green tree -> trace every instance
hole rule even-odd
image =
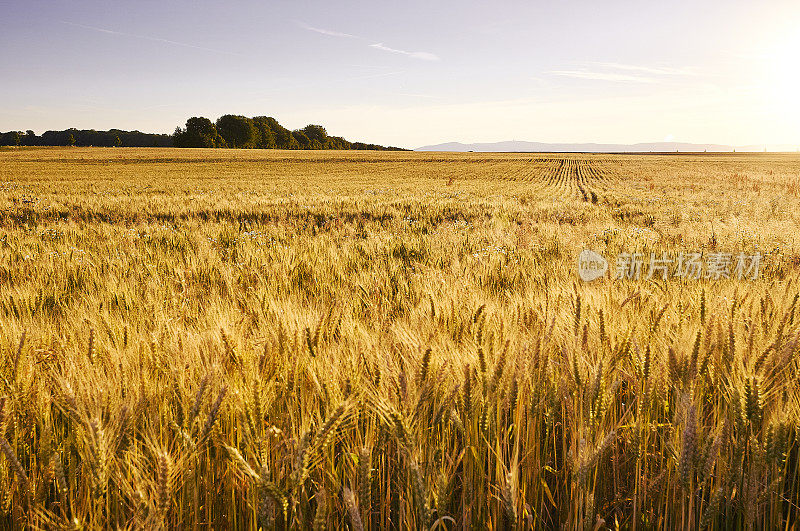
[[[67,144],[70,146],[75,146],[76,142],[76,140],[73,134],[71,133],[70,133],[67,138]]]
[[[309,140],[309,149],[324,149],[328,141],[328,136],[325,128],[319,125],[308,125],[301,130]]]
[[[258,136],[256,146],[263,149],[273,149],[277,147],[275,130],[273,130],[272,123],[278,124],[273,118],[262,116],[252,118],[253,123],[257,130]]]
[[[292,132],[292,136],[297,143],[300,149],[311,149],[311,141],[305,133],[301,130],[297,130]]]
[[[175,147],[220,147],[224,146],[224,142],[217,130],[215,124],[205,117],[192,117],[187,120],[185,129],[177,128],[173,136]]]
[[[283,149],[295,150],[302,149],[301,145],[300,145],[291,131],[287,130],[279,134],[279,138],[281,139],[281,143],[280,147]]]
[[[246,117],[237,115],[225,115],[216,120],[216,126],[217,130],[230,148],[252,148],[256,147],[258,138],[258,132],[252,120]]]
[[[327,142],[326,149],[347,150],[351,149],[351,143],[341,137],[329,137]]]
[[[281,125],[275,118],[267,116],[259,116],[252,118],[239,115],[227,114],[212,122],[206,118],[194,117],[187,120],[185,128],[177,127],[171,138],[175,147],[215,147],[277,149],[340,149],[397,150],[401,148],[384,147],[379,145],[356,142],[352,143],[341,137],[330,137],[322,125],[310,124],[299,130],[291,131]],[[139,145],[137,138],[121,137],[127,146]],[[165,138],[163,144],[159,140],[159,145],[169,146],[169,138]],[[86,145],[86,140],[81,136],[81,145]],[[43,133],[43,144],[46,136],[52,132]]]
[[[114,143],[115,147],[121,147],[122,145],[122,141],[118,135],[115,138]]]
[[[280,149],[299,149],[299,146],[293,136],[291,131],[279,124],[275,118],[267,117],[266,121],[272,131],[274,132],[276,147]]]

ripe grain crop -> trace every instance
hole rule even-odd
[[[792,155],[597,155],[386,153],[70,148],[64,149],[0,149],[0,528],[30,528],[405,529],[792,528],[800,513],[799,433],[800,249],[798,244],[800,156]],[[601,279],[585,284],[577,275],[577,255],[587,247],[611,259],[622,252],[717,252],[763,254],[759,278]]]

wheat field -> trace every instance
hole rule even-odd
[[[599,155],[63,148],[0,150],[0,529],[605,529],[796,529],[800,511],[800,303],[800,155]],[[758,278],[614,278],[615,256],[690,252],[762,255]],[[577,258],[587,248],[609,258],[610,274],[589,284],[578,277]]]

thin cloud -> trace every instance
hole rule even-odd
[[[651,77],[633,75],[616,73],[579,70],[554,70],[545,72],[546,74],[567,77],[590,80],[616,82],[651,83],[657,82],[657,80]]]
[[[303,22],[298,22],[298,25],[302,28],[306,30],[329,36],[337,37],[341,38],[345,38],[364,39],[352,34],[330,30],[322,28],[315,27],[307,24]]]
[[[171,40],[162,38],[128,33],[87,25],[65,21],[59,21],[64,24],[111,35],[122,36],[162,43],[188,48],[216,53],[228,55],[243,56],[243,54],[201,46]]]
[[[376,43],[374,44],[370,44],[369,46],[376,49],[392,53],[404,55],[410,57],[417,59],[429,61],[437,61],[441,59],[438,56],[432,53],[428,52],[413,52],[397,49],[391,48],[383,45],[383,43]]]
[[[360,79],[368,79],[384,77],[398,75],[405,73],[402,71],[390,71],[392,72],[387,72],[372,74],[368,74],[350,77],[349,79],[357,80]]]
[[[592,62],[591,65],[602,68],[617,70],[630,71],[656,75],[695,75],[694,69],[686,68],[662,67],[653,67],[618,63],[612,62]]]
[[[418,51],[413,52],[389,47],[380,42],[379,43],[369,44],[369,47],[391,53],[398,54],[417,59],[429,61],[437,61],[441,59],[438,56],[430,52]],[[298,25],[305,30],[332,37],[354,39],[365,41],[370,40],[357,35],[316,27],[301,21],[297,21]]]
[[[663,82],[686,76],[693,76],[697,74],[696,70],[690,67],[680,68],[661,66],[648,66],[609,62],[589,62],[587,63],[579,63],[580,67],[576,69],[552,70],[544,73],[558,76],[589,80],[626,83],[640,83],[647,84]]]
[[[412,93],[396,92],[394,93],[390,93],[390,95],[397,96],[415,98],[436,99],[440,99],[442,97],[428,94]]]

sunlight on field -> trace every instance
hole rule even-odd
[[[601,155],[389,153],[72,148],[0,150],[0,518],[0,526],[152,528],[424,528],[643,528],[738,527],[777,528],[797,519],[800,508],[799,421],[800,155]],[[623,253],[691,253],[762,256],[758,279],[714,277],[613,279],[616,260]],[[586,284],[577,276],[578,255],[586,248],[610,260],[609,275]]]

